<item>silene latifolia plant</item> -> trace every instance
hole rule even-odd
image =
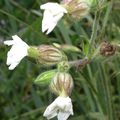
[[[90,62],[90,60],[99,52],[95,53],[92,49],[93,53],[90,52],[90,55],[80,60],[69,61],[67,55],[63,52],[66,50],[73,50],[74,52],[78,50],[75,46],[65,45],[64,46],[56,44],[52,45],[45,45],[33,46],[29,45],[22,40],[21,38],[16,35],[14,35],[13,37],[12,35],[12,40],[8,40],[4,41],[5,46],[6,45],[11,46],[10,50],[7,54],[7,60],[6,64],[9,66],[9,70],[11,70],[15,69],[20,62],[24,57],[29,57],[36,60],[36,63],[43,65],[47,67],[52,65],[56,66],[56,69],[46,71],[39,75],[34,82],[39,85],[43,84],[46,85],[50,84],[49,85],[51,92],[57,95],[57,97],[46,109],[43,115],[45,117],[49,120],[56,116],[57,116],[58,120],[67,120],[69,116],[74,114],[73,112],[73,108],[72,101],[70,97],[74,84],[73,79],[70,73],[69,72],[71,67],[75,66],[82,67],[83,67]],[[46,3],[40,6],[40,9],[44,10],[42,24],[42,32],[46,32],[46,34],[47,34],[51,33],[62,17],[66,15],[71,18],[77,20],[84,18],[88,13],[89,15],[91,8],[92,10],[92,6],[96,6],[97,0],[63,0],[61,3],[51,2]],[[113,53],[109,49],[105,49],[108,47],[108,43],[104,43],[100,49],[100,53],[105,56],[111,55],[115,52],[115,48]]]

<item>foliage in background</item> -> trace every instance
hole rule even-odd
[[[84,57],[88,54],[88,47],[90,42],[90,38],[93,30],[94,30],[95,47],[97,48],[103,41],[112,42],[119,45],[120,35],[120,7],[120,0],[106,0],[104,4],[100,5],[100,9],[94,8],[90,15],[81,21],[77,21],[67,18],[61,20],[58,25],[52,33],[48,36],[44,35],[41,31],[41,27],[42,13],[39,8],[40,5],[47,2],[49,0],[28,0],[0,0],[0,64],[0,120],[45,120],[42,115],[47,105],[51,103],[55,97],[52,93],[49,92],[48,86],[38,86],[33,84],[33,82],[39,74],[51,68],[45,68],[29,61],[24,59],[16,69],[10,72],[5,64],[8,48],[3,45],[3,40],[10,39],[12,35],[17,34],[24,40],[31,45],[50,44],[55,43],[75,45],[82,51],[77,53],[66,53],[70,60],[76,59],[80,59]],[[110,57],[104,57],[100,55],[96,56],[92,62],[88,65],[81,69],[72,68],[70,71],[74,79],[74,90],[71,97],[72,97],[74,109],[74,115],[69,118],[71,120],[120,120],[120,54],[118,49],[114,55]],[[97,13],[97,21],[94,29],[95,13]]]

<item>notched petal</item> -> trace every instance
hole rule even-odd
[[[14,39],[12,40],[4,41],[4,44],[9,45],[11,45],[12,46],[10,50],[8,51],[7,56],[7,60],[6,64],[9,66],[9,70],[13,70],[20,62],[26,55],[27,57],[28,52],[27,54],[27,51],[29,47],[24,41],[21,41],[23,40],[16,35],[15,35],[11,37]]]
[[[8,41],[4,41],[4,44],[9,46],[14,44],[14,41],[12,40],[6,40]]]
[[[39,7],[44,10],[45,10],[44,13],[42,23],[42,32],[45,32],[46,30],[46,34],[49,34],[51,31],[52,33],[52,31],[55,27],[60,19],[63,17],[64,13],[67,13],[67,10],[57,3],[47,2],[49,3],[44,4]]]
[[[57,115],[58,120],[67,120],[70,115],[73,115],[72,103],[70,98],[68,97],[59,97],[55,99],[53,103],[49,105],[45,111],[43,116],[47,117],[47,119],[50,119],[56,116]]]

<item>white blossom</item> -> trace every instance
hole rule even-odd
[[[9,70],[13,70],[20,62],[24,57],[28,55],[27,51],[29,47],[23,40],[16,35],[12,36],[13,40],[9,40],[5,41],[4,42],[5,45],[12,46],[10,50],[7,54],[7,60],[6,64],[9,66]]]
[[[46,30],[46,34],[49,34],[54,28],[57,24],[59,20],[63,17],[64,13],[67,13],[67,10],[59,4],[57,3],[48,2],[48,3],[41,5],[40,8],[44,10],[44,13],[42,23],[42,32],[45,32]]]
[[[57,116],[58,120],[67,120],[70,115],[73,115],[73,111],[71,99],[68,97],[62,97],[60,96],[56,98],[54,102],[49,105],[46,109],[43,116],[46,117],[47,117],[48,120],[56,116]]]

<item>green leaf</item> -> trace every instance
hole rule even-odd
[[[57,71],[55,70],[50,70],[45,72],[44,72],[38,76],[34,82],[36,84],[41,85],[48,84],[54,76],[55,75]]]

